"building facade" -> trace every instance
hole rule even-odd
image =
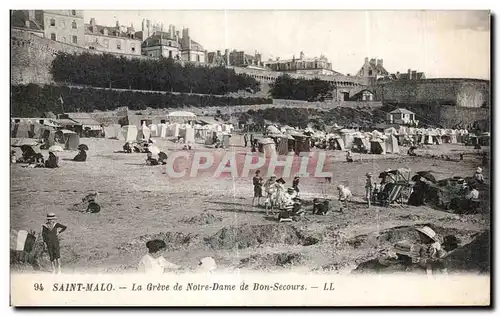
[[[389,75],[388,71],[384,68],[383,63],[383,59],[370,59],[366,56],[364,63],[360,69],[357,74],[357,76],[362,77],[369,77],[377,79],[383,77],[387,76]]]
[[[415,118],[415,113],[405,109],[397,109],[395,110],[390,112],[387,116],[388,123],[392,124],[411,125],[418,125],[418,121]]]
[[[294,55],[293,59],[283,60],[278,59],[274,61],[269,61],[264,63],[265,67],[274,71],[278,71],[282,72],[293,73],[308,75],[334,75],[339,74],[332,70],[332,65],[325,56],[316,57],[312,58],[306,58],[303,52],[300,53],[300,58],[296,59]]]
[[[168,32],[156,31],[142,42],[142,54],[148,56],[157,58],[161,57],[170,58],[187,62],[200,63],[206,63],[206,58],[207,54],[202,45],[191,39],[189,35],[189,29],[182,29],[182,36],[175,30],[175,26],[171,25],[170,24]],[[149,29],[148,31],[143,30],[143,34],[149,33]]]
[[[141,55],[141,40],[135,37],[135,31],[132,24],[131,27],[121,26],[118,21],[114,27],[100,25],[96,24],[95,18],[91,18],[90,23],[85,25],[85,41],[84,46],[85,48],[114,53]]]
[[[52,40],[84,47],[85,45],[85,36],[83,10],[43,10],[41,16],[43,23],[44,37]]]
[[[19,29],[41,37],[45,37],[43,26],[43,16],[42,18],[43,12],[40,10],[11,10],[11,27]]]

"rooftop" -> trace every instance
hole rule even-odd
[[[406,109],[402,108],[398,108],[398,109],[391,111],[390,114],[414,114],[414,112],[412,112]]]

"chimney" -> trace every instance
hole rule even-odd
[[[382,68],[383,66],[383,59],[379,59],[379,64]]]
[[[370,64],[376,64],[376,59],[371,59],[370,62]]]
[[[368,63],[369,62],[369,58],[367,57],[365,57],[365,63]]]
[[[230,65],[229,58],[229,49],[225,49],[226,65]]]
[[[116,28],[118,28],[119,30],[120,26],[118,19],[116,22]]]
[[[178,43],[180,40],[180,32],[178,31],[176,31],[176,37],[175,39]]]
[[[215,56],[221,56],[221,51],[219,50],[217,50],[217,55]]]
[[[411,69],[408,69],[408,79],[411,80],[412,79],[411,76]]]
[[[413,80],[417,79],[417,71],[412,71],[412,78]]]
[[[29,20],[35,21],[36,20],[35,17],[35,10],[28,10],[28,14]]]
[[[96,23],[95,18],[91,18],[90,21],[90,25],[92,26],[96,25]]]

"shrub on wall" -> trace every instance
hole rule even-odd
[[[55,81],[74,84],[108,88],[107,87],[127,89],[185,92],[189,93],[212,94],[221,95],[242,90],[260,91],[260,82],[245,74],[236,74],[234,70],[223,67],[215,67],[197,66],[190,64],[184,66],[170,59],[162,58],[155,60],[129,59],[108,54],[99,55],[86,53],[82,54],[76,54],[58,53],[51,66],[51,73]]]
[[[263,104],[271,104],[273,100],[264,98],[235,98],[216,96],[163,93],[150,93],[88,88],[70,88],[66,86],[57,86],[47,85],[42,87],[34,84],[11,86],[11,115],[21,117],[40,117],[43,113],[51,111],[55,113],[72,112],[86,112],[114,110],[120,107],[127,107],[131,110],[140,111],[149,107],[158,109],[163,108],[181,108],[185,106],[191,107],[228,106]]]
[[[278,99],[307,100],[305,101],[324,101],[325,98],[332,98],[332,92],[335,87],[332,83],[318,79],[307,80],[299,79],[295,79],[286,74],[277,78],[275,82],[270,85],[270,93],[273,98]]]

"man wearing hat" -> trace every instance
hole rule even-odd
[[[372,194],[374,186],[374,184],[372,178],[372,174],[367,172],[366,177],[365,192],[365,196],[367,200],[368,206],[369,207],[371,206]]]
[[[53,273],[61,273],[60,253],[60,249],[59,240],[58,236],[67,229],[67,227],[57,222],[57,216],[53,213],[48,213],[46,219],[47,220],[45,224],[42,224],[42,238],[47,248],[53,271]]]
[[[427,226],[416,228],[419,235],[421,244],[420,243],[421,248],[419,254],[420,258],[419,263],[421,266],[426,268],[427,274],[432,274],[435,267],[439,267],[443,272],[446,270],[442,265],[442,258],[447,254],[442,248],[437,233],[431,228]]]
[[[481,167],[477,167],[476,171],[473,176],[473,179],[477,182],[481,184],[485,183],[484,182],[484,177],[482,173],[482,169]]]

